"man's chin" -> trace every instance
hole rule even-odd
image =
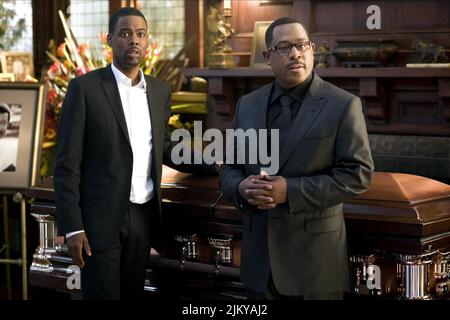
[[[139,67],[141,63],[141,61],[140,60],[136,60],[132,59],[134,60],[125,60],[124,62],[124,66],[127,68],[132,68]]]
[[[294,76],[293,74],[291,78],[290,76],[289,82],[294,86],[299,84],[305,81],[308,77],[308,75],[306,71],[304,72],[295,74]]]

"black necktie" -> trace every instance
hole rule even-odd
[[[292,113],[291,106],[294,101],[294,99],[288,95],[283,95],[279,97],[280,105],[280,111],[278,117],[274,121],[272,127],[274,129],[279,129],[279,148],[280,152],[281,152],[285,143],[286,142],[290,132],[292,119]]]

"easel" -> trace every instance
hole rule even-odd
[[[13,195],[13,200],[16,202],[20,202],[21,210],[21,258],[17,259],[11,259],[10,256],[9,229],[9,216],[7,200],[7,196],[3,195],[3,205],[4,239],[4,244],[0,251],[5,251],[5,258],[0,260],[0,264],[6,264],[6,283],[8,300],[12,300],[11,279],[11,274],[10,265],[17,265],[22,267],[22,300],[28,300],[28,284],[27,261],[27,253],[26,230],[26,200],[23,194],[18,192]]]

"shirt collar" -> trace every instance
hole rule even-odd
[[[114,75],[117,83],[121,83],[127,86],[131,87],[132,79],[131,79],[124,74],[116,67],[115,67],[114,63],[111,63],[111,68]],[[146,83],[144,74],[142,70],[143,69],[139,69],[140,75],[140,79],[139,83],[135,86],[133,87],[141,88],[145,90],[146,90]]]
[[[304,95],[308,89],[312,81],[313,77],[313,73],[311,73],[307,79],[301,83],[296,86],[293,87],[288,90],[283,89],[277,81],[274,82],[274,86],[271,97],[270,102],[270,104],[274,103],[281,95],[286,94],[287,94],[297,101],[300,102],[302,101]]]

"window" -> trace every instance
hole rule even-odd
[[[174,57],[183,46],[185,42],[184,36],[185,28],[185,16],[184,0],[168,0],[164,1],[156,0],[142,0],[138,2],[138,8],[142,11],[146,18],[149,25],[149,32],[157,42],[163,48],[162,55],[162,59],[169,59]]]
[[[91,1],[83,0],[71,0],[67,11],[68,23],[73,32],[75,37],[79,44],[84,43],[88,44],[93,50],[94,52],[97,47],[100,51],[101,43],[99,36],[100,32],[108,32],[109,12],[109,0],[89,0]]]
[[[32,5],[31,0],[22,0],[18,1],[0,1],[0,11],[3,15],[0,19],[2,25],[0,27],[6,27],[6,31],[3,38],[1,40],[3,48],[6,51],[33,52],[33,42],[32,9]],[[24,29],[16,40],[12,43],[13,40],[18,29],[16,24],[22,19],[24,19]],[[13,10],[15,13],[13,19],[8,19],[4,10]],[[4,26],[3,23],[7,23]]]

